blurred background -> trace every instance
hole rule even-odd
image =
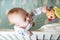
[[[10,24],[7,18],[7,14],[9,10],[15,7],[19,7],[24,9],[28,12],[30,12],[34,9],[38,8],[44,5],[51,6],[55,6],[60,7],[60,0],[0,0],[0,29],[13,29],[13,25]],[[43,13],[39,15],[34,18],[34,19],[36,23],[35,27],[30,28],[33,30],[35,30],[39,28],[45,24],[45,20],[47,20],[47,18],[45,14]]]

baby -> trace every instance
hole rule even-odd
[[[20,8],[14,8],[9,11],[7,15],[8,17],[9,22],[12,24],[14,24],[14,28],[16,32],[17,33],[21,35],[27,35],[25,36],[26,40],[31,40],[27,38],[32,35],[31,31],[30,30],[31,27],[35,25],[35,22],[33,21],[33,17],[41,14],[41,12],[45,12],[44,9],[45,11],[45,7],[41,7],[43,8],[38,8],[33,10],[31,14],[27,13],[24,9]]]
[[[28,36],[32,35],[31,31],[29,30],[33,25],[34,27],[34,23],[32,18],[33,14],[31,14],[27,13],[24,9],[20,8],[14,8],[10,10],[7,15],[8,17],[9,22],[12,24],[14,24],[14,28],[17,33],[23,35],[30,35]]]

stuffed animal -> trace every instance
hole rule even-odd
[[[60,17],[60,13],[57,12],[60,12],[60,10],[55,7],[51,7],[48,9],[46,9],[46,15],[48,19],[47,23],[53,22],[51,23],[56,23],[58,18]]]

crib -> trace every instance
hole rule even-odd
[[[33,35],[32,35],[32,40],[60,40],[60,29],[57,29],[53,27],[54,29],[53,30],[50,27],[47,27],[47,26],[57,26],[59,28],[60,27],[60,24],[52,24],[52,25],[50,24],[49,25],[45,25],[41,27],[41,28],[35,31],[32,31],[33,32]],[[9,31],[3,30],[0,31],[0,40],[23,40],[23,39],[20,39],[19,35],[18,34],[16,36],[14,31],[10,29]],[[41,30],[41,29],[45,28],[44,30]],[[50,28],[49,30],[47,28]],[[46,27],[45,27],[46,26]],[[47,27],[47,28],[46,27]],[[47,29],[47,30],[46,30]],[[54,30],[55,29],[55,30]]]
[[[33,34],[36,34],[32,36],[33,40],[60,40],[60,32],[45,32],[33,31]],[[9,31],[5,32],[7,31],[3,32],[5,31],[0,31],[0,40],[19,40],[19,36],[16,36],[13,31]]]

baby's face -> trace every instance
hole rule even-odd
[[[25,22],[24,19],[24,17],[22,15],[18,14],[14,13],[16,14],[12,14],[8,16],[8,18],[11,24],[19,25],[21,27],[26,27],[28,23],[29,22]]]

